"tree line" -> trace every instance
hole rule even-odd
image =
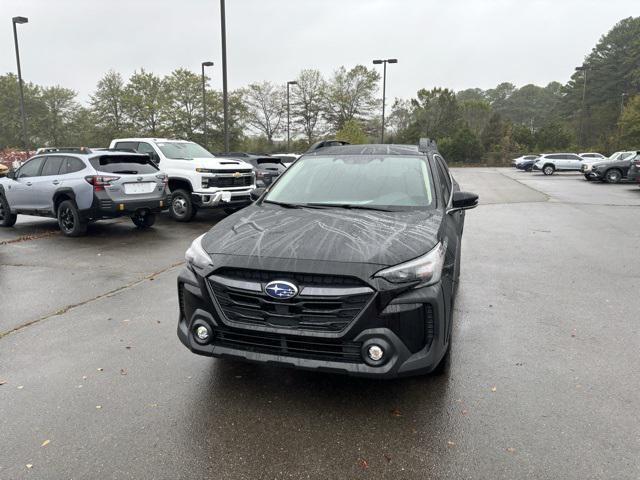
[[[384,137],[387,142],[415,144],[421,136],[436,139],[442,152],[450,161],[501,163],[518,154],[558,150],[611,152],[617,149],[640,148],[640,17],[623,19],[603,36],[575,73],[566,83],[552,82],[545,86],[526,85],[519,88],[508,82],[487,90],[474,88],[456,92],[446,88],[420,89],[413,98],[392,100]],[[29,146],[66,145],[106,146],[112,138],[131,136],[173,137],[190,139],[205,145],[204,124],[208,126],[206,145],[211,151],[223,151],[222,93],[209,87],[209,79],[205,77],[206,107],[203,103],[201,74],[180,68],[163,77],[141,69],[125,80],[119,72],[109,71],[101,78],[86,104],[80,104],[75,91],[59,86],[42,87],[29,82],[24,83]],[[340,67],[327,78],[315,69],[302,70],[290,87],[289,117],[291,122],[292,150],[301,151],[318,139],[333,137],[357,143],[378,141],[380,134],[380,74],[374,69],[358,65],[352,68]],[[270,152],[284,149],[287,124],[287,87],[264,80],[230,92],[229,99],[231,149],[236,150]],[[0,148],[21,146],[20,116],[17,77],[10,73],[0,76]]]

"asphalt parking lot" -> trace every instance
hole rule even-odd
[[[177,304],[175,280],[189,242],[221,217],[214,213],[199,215],[196,222],[180,225],[164,217],[151,232],[136,231],[129,220],[103,222],[90,227],[89,237],[63,238],[52,220],[22,217],[14,229],[0,230],[0,384],[0,479],[161,479],[200,478],[233,479],[328,478],[455,479],[640,479],[640,417],[637,404],[640,387],[640,256],[640,187],[589,183],[578,174],[540,175],[505,169],[458,169],[453,172],[464,189],[481,194],[481,207],[467,213],[450,376],[373,381],[203,358],[189,353],[176,338]]]

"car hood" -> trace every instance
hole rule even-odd
[[[274,258],[375,264],[385,266],[398,264],[426,253],[436,245],[443,213],[435,210],[423,211],[384,212],[338,209],[293,209],[272,205],[252,205],[224,219],[211,229],[202,240],[202,245],[207,253],[260,258]]]
[[[234,171],[238,169],[251,169],[252,165],[237,159],[230,159],[218,157],[210,158],[203,157],[205,158],[193,158],[193,164],[195,168],[220,169]]]

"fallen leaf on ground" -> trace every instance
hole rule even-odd
[[[31,464],[26,464],[26,468],[28,469],[30,469],[34,466]]]
[[[133,347],[129,346],[125,346],[126,349],[130,349]]]
[[[50,442],[51,441],[47,439],[47,440],[44,441],[41,445],[41,447],[43,447],[47,446]]]
[[[124,369],[120,369],[120,374],[123,375],[127,375],[127,371]]]
[[[364,470],[368,469],[368,462],[364,459],[360,458],[362,459],[358,459],[358,464],[360,468]]]
[[[102,368],[96,368],[98,369],[96,370],[101,372],[105,370]]]
[[[101,405],[97,405],[96,408],[96,409],[100,409],[103,407]]]
[[[461,413],[463,415],[467,415],[468,411],[466,410],[462,410]]]
[[[392,458],[391,455],[385,453],[384,456],[385,460],[389,463],[390,462]]]
[[[506,451],[510,453],[514,453],[515,452],[515,448],[511,447],[507,447],[509,448],[506,448]]]
[[[494,385],[491,389],[492,392],[496,392],[497,391],[497,387],[495,386]]]
[[[1,380],[0,378],[0,385],[3,385],[7,383],[7,381],[5,380]]]
[[[85,380],[87,379],[87,376],[83,376],[82,379]]]
[[[400,417],[402,415],[399,409],[395,408],[390,411],[391,415],[395,416],[396,417]]]
[[[24,387],[25,386],[21,385],[16,387],[18,388],[16,389],[20,389],[20,390],[24,388]]]
[[[456,445],[455,442],[451,441],[447,441],[448,446],[454,446]]]

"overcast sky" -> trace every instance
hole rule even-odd
[[[503,81],[509,81],[519,86],[529,83],[544,85],[554,80],[564,83],[601,36],[622,18],[640,15],[640,0],[227,0],[227,32],[229,79],[230,89],[256,81],[267,80],[283,83],[295,77],[301,68],[318,68],[328,77],[336,66],[370,65],[373,58],[398,58],[399,63],[388,68],[388,97],[411,97],[419,88],[448,87],[457,90],[473,87],[490,88]],[[30,23],[18,26],[24,80],[44,85],[58,84],[76,90],[85,101],[101,76],[110,69],[120,71],[125,78],[141,67],[159,74],[167,74],[179,66],[198,71],[203,60],[213,60],[216,66],[209,70],[214,88],[221,88],[219,0],[0,0],[0,74],[16,71],[11,24],[12,16],[27,16]]]

